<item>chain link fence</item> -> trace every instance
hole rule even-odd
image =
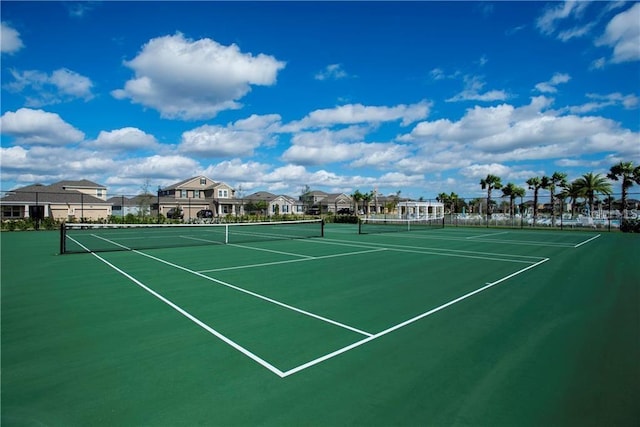
[[[124,194],[96,196],[75,191],[48,191],[45,186],[42,191],[0,191],[1,219],[3,229],[57,228],[61,222],[155,223],[168,221],[183,222],[238,222],[270,220],[303,219],[310,216],[305,208],[293,206],[286,213],[284,208],[274,210],[270,200],[229,199],[224,201],[209,199],[179,199],[150,194],[128,195]],[[507,227],[512,228],[549,228],[565,230],[623,230],[630,225],[637,228],[640,221],[640,192],[628,192],[624,207],[621,192],[608,195],[596,195],[591,204],[587,198],[564,199],[556,197],[553,202],[548,194],[540,194],[535,202],[533,194],[512,198],[493,194],[490,200],[486,197],[450,196],[434,199],[420,199],[420,201],[444,203],[445,226]],[[366,207],[361,203],[357,206],[362,216],[397,216],[397,204],[389,203],[384,204],[371,200]],[[333,212],[318,212],[323,216],[338,216]]]

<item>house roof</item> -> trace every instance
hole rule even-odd
[[[204,186],[198,185],[198,189],[211,189],[215,187],[220,184],[202,175],[198,175],[200,176],[195,176],[178,182],[170,185],[166,187],[162,188],[162,190],[174,190],[182,187],[186,184],[192,181],[197,180],[201,180],[199,179],[204,178],[212,184]],[[191,187],[186,187],[189,188]]]
[[[1,204],[30,203],[79,203],[102,204],[111,205],[104,200],[81,192],[76,190],[65,190],[58,182],[49,186],[38,184],[31,185],[19,188],[7,193],[7,195],[0,200]],[[97,188],[105,188],[98,185]]]
[[[84,180],[66,180],[60,181],[56,183],[51,184],[51,187],[58,187],[63,189],[67,187],[86,188],[95,188],[106,189],[106,187],[91,181],[83,179]]]
[[[122,196],[115,196],[107,199],[107,203],[110,203],[119,206],[139,206],[146,203],[147,204],[157,203],[157,195],[151,194],[142,194],[129,198]]]
[[[278,197],[278,196],[275,195],[271,193],[264,191],[258,191],[260,192],[256,192],[244,197],[245,200],[260,200],[271,201]]]

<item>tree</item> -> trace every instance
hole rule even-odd
[[[590,172],[585,174],[581,177],[574,181],[580,195],[586,199],[588,204],[589,214],[591,216],[593,215],[594,201],[598,193],[608,195],[612,193],[611,184],[608,182],[606,177],[599,174],[594,174]]]
[[[300,199],[303,203],[303,204],[305,211],[309,208],[310,208],[313,203],[313,199],[311,193],[311,189],[309,185],[306,185],[302,187],[301,192]]]
[[[354,211],[356,214],[356,216],[359,211],[358,210],[359,202],[363,200],[363,196],[364,196],[357,188],[351,196],[354,202]]]
[[[368,192],[362,194],[363,207],[365,212],[365,215],[369,216],[370,207],[370,203],[372,199],[373,201],[374,196],[374,192]]]
[[[514,204],[514,199],[517,197],[523,197],[525,194],[525,188],[519,187],[512,183],[509,183],[502,188],[503,195],[506,197],[509,197],[509,214],[512,219],[514,212],[513,206]]]
[[[542,183],[541,178],[536,176],[531,178],[526,181],[528,188],[534,191],[533,210],[533,225],[535,225],[537,219],[538,209],[538,194],[541,187],[542,189]]]
[[[387,202],[386,206],[387,212],[393,212],[395,211],[400,200],[400,198],[401,190],[398,190],[395,195],[391,196],[389,201]]]
[[[449,208],[449,213],[452,214],[456,213],[459,200],[459,196],[456,193],[452,192],[450,194],[440,193],[436,198],[436,200],[442,203]]]
[[[620,180],[622,193],[621,194],[622,210],[623,218],[627,218],[627,212],[628,208],[627,201],[627,197],[628,191],[635,183],[640,184],[640,166],[634,167],[633,162],[622,162],[621,162],[611,167],[607,177],[612,180],[616,181]]]
[[[566,184],[562,187],[562,191],[558,195],[564,200],[568,198],[570,199],[571,207],[571,215],[573,219],[575,216],[575,210],[578,198],[581,197],[580,190],[574,181],[571,183]]]
[[[566,184],[566,180],[567,174],[559,172],[554,172],[551,177],[543,176],[541,180],[541,188],[548,189],[550,193],[551,210],[551,214],[552,226],[555,226],[555,191],[557,187],[564,187]]]
[[[487,189],[487,215],[490,220],[492,212],[493,211],[491,201],[491,193],[493,189],[499,189],[502,187],[501,178],[492,174],[488,174],[486,178],[480,180],[480,184],[482,189]]]
[[[438,201],[446,206],[449,204],[450,204],[450,199],[448,194],[443,192],[444,193],[439,193],[436,199]]]
[[[150,213],[151,209],[151,205],[153,198],[153,196],[149,190],[150,186],[149,178],[148,180],[147,178],[141,187],[141,194],[137,197],[138,203],[138,216],[142,219],[146,218]]]

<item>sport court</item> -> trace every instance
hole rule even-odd
[[[103,368],[96,348],[110,343],[111,362],[119,369],[135,371],[142,360],[164,359],[169,351],[173,364],[164,360],[164,374],[179,379],[172,400],[163,394],[164,405],[190,406],[195,379],[207,381],[216,399],[192,412],[166,412],[164,417],[145,419],[151,424],[210,424],[191,417],[215,414],[215,423],[236,425],[419,424],[494,424],[588,421],[583,414],[592,412],[590,420],[635,421],[638,413],[629,403],[638,395],[638,368],[630,359],[638,353],[637,292],[638,264],[623,263],[629,252],[639,249],[636,235],[474,228],[444,228],[407,232],[358,234],[357,226],[329,224],[322,237],[285,239],[253,238],[208,237],[213,228],[201,226],[194,235],[183,230],[169,238],[175,247],[131,249],[141,245],[127,230],[90,230],[66,235],[67,249],[80,252],[100,242],[98,252],[61,255],[48,254],[56,268],[45,273],[54,285],[48,287],[49,301],[64,301],[63,315],[43,301],[32,322],[42,322],[94,358],[82,361],[93,374]],[[16,297],[27,312],[31,301],[11,286],[19,277],[6,262],[6,239],[3,234],[3,350],[7,325],[26,329],[13,306],[6,315],[6,306]],[[13,391],[40,388],[15,382],[4,360],[17,362],[19,345],[3,352],[3,421],[15,407]],[[102,415],[105,424],[135,424],[145,416],[117,413]],[[91,421],[91,411],[81,404],[77,415],[65,420],[78,425]],[[614,400],[602,399],[604,383],[623,393]],[[81,326],[72,321],[74,309],[89,317]],[[617,361],[615,366],[601,367],[603,352]],[[613,259],[602,255],[623,245],[627,247]],[[170,232],[153,228],[141,241]],[[100,395],[99,381],[80,382]],[[82,395],[69,379],[65,393]],[[582,365],[602,372],[572,372]],[[217,362],[193,373],[212,356]],[[587,399],[600,402],[577,412]],[[127,390],[141,401],[135,383]],[[148,408],[140,401],[134,410],[148,413]],[[198,246],[184,246],[175,239],[187,239]],[[89,315],[98,307],[101,321]],[[161,343],[140,345],[151,337]],[[187,368],[196,377],[178,375]],[[582,353],[590,347],[596,360]],[[158,385],[167,379],[156,373]],[[348,401],[366,405],[355,409]],[[601,375],[608,380],[590,383]],[[220,389],[229,389],[221,399]]]

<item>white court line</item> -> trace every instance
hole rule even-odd
[[[231,284],[211,277],[198,272],[162,259],[137,250],[133,250],[122,245],[99,236],[94,236],[96,237],[123,248],[131,250],[133,252],[162,263],[197,276],[213,282],[252,296],[282,307],[299,313],[340,327],[367,336],[371,336],[372,334],[322,316],[303,310],[260,294],[247,290]]]
[[[254,247],[244,246],[246,245],[234,244],[231,243],[228,245],[241,248],[267,252],[302,258],[305,259],[314,259],[314,257],[312,256],[300,254],[281,251],[278,251],[270,249]]]
[[[507,234],[509,232],[505,231],[503,232],[493,233],[485,234],[474,236],[466,237],[466,239],[472,239],[486,237],[490,237],[503,234]]]
[[[286,377],[318,364],[346,352],[404,327],[462,301],[501,283],[532,268],[536,267],[549,260],[548,258],[545,258],[534,264],[517,271],[496,281],[490,283],[482,287],[457,298],[428,311],[373,335],[347,346],[284,372],[282,377]]]
[[[377,248],[369,250],[353,252],[334,254],[324,256],[312,257],[301,259],[295,259],[261,263],[220,268],[214,269],[202,270],[198,273],[204,273],[215,272],[239,269],[254,268],[267,266],[300,262],[305,262],[324,259],[347,256],[378,252],[387,250],[387,248]],[[248,247],[246,249],[252,249],[254,248]]]
[[[250,351],[235,342],[206,324],[177,305],[145,285],[137,279],[122,270],[97,254],[91,251],[72,237],[67,236],[73,241],[92,255],[116,271],[124,276],[149,293],[175,310],[205,330],[218,338],[230,346],[282,378],[284,377],[284,373],[279,369]]]
[[[543,258],[531,256],[494,253],[460,250],[445,249],[437,248],[426,248],[417,246],[397,245],[372,242],[367,242],[366,246],[358,243],[357,247],[383,247],[390,251],[402,252],[419,253],[423,254],[466,258],[475,259],[481,259],[495,261],[500,261],[532,264]],[[331,244],[333,243],[322,241],[313,241],[313,243]],[[518,258],[529,258],[536,261],[530,261],[515,259]],[[345,246],[350,246],[344,243],[335,243]],[[495,258],[497,257],[509,257],[507,258]],[[338,241],[341,242],[349,242],[347,241]]]
[[[94,253],[91,254],[96,257],[178,311],[185,316],[226,343],[282,378],[287,377],[323,362],[404,327],[484,291],[522,273],[540,265],[550,259],[544,258],[537,262],[493,282],[488,283],[484,286],[461,296],[426,312],[393,326],[375,334],[371,334],[360,331],[366,338],[315,359],[284,372],[213,329],[168,300],[147,287],[136,279]],[[134,252],[199,276],[250,294],[253,293],[187,269],[133,249]],[[75,242],[89,252],[91,252],[78,242],[71,238]],[[121,247],[126,247],[114,242],[109,242]],[[268,301],[270,299],[254,294]],[[95,236],[104,240],[110,241],[99,236]]]
[[[499,243],[505,245],[539,246],[546,247],[558,247],[573,248],[574,244],[565,243],[541,242],[537,241],[515,240],[505,240],[481,238],[474,241],[482,242]],[[393,235],[396,233],[390,233],[386,234],[382,234],[386,237],[393,237],[405,239],[435,240],[456,241],[463,241],[468,242],[468,237],[441,237],[435,236],[430,233],[420,234],[422,235],[404,233],[402,236]]]
[[[599,234],[587,240],[575,245],[574,248],[577,248],[600,237],[601,235]]]

